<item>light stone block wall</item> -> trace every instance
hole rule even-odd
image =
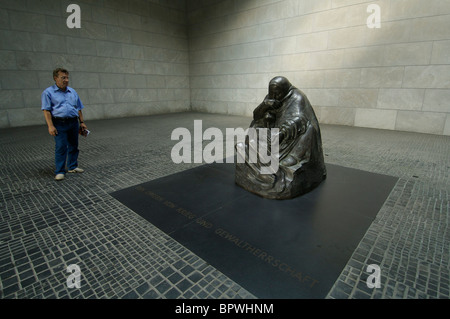
[[[0,128],[31,125],[45,123],[42,112],[40,97],[43,90],[54,84],[52,72],[55,67],[66,67],[70,72],[70,86],[77,90],[85,106],[84,113],[86,120],[185,111],[190,110],[189,67],[189,53],[185,0],[116,0],[98,1],[82,0],[78,1],[62,0],[0,0]],[[67,12],[67,6],[72,3],[79,4],[81,11],[81,28],[68,29],[66,20],[73,12]]]
[[[188,1],[191,103],[194,110],[251,116],[254,108],[262,101],[267,91],[267,85],[272,76],[283,75],[290,79],[292,83],[306,93],[314,107],[321,123],[325,123],[450,135],[450,1],[434,0],[211,0],[206,1]],[[377,4],[381,10],[381,28],[368,28],[367,21],[372,12],[367,11],[369,4]]]
[[[434,0],[260,0],[117,0],[99,1],[81,0],[76,2],[81,8],[81,29],[69,29],[66,25],[68,0],[0,0],[0,128],[44,123],[39,101],[42,90],[53,84],[51,72],[55,67],[63,66],[71,71],[71,86],[78,91],[86,107],[84,112],[88,120],[190,110],[251,116],[254,109],[266,94],[268,81],[275,75],[284,75],[308,95],[322,124],[326,123],[450,135],[450,1]],[[366,7],[376,3],[381,9],[381,29],[369,29],[366,23],[370,14]]]

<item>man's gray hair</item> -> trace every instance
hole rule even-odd
[[[53,78],[58,77],[59,72],[60,72],[64,73],[68,75],[69,73],[69,71],[63,68],[56,68],[53,72]]]

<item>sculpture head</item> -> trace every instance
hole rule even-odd
[[[269,82],[269,97],[270,99],[274,99],[280,101],[287,95],[292,85],[291,84],[287,78],[280,76],[278,76],[274,78]]]

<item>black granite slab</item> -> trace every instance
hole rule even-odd
[[[202,166],[115,192],[111,195],[192,251],[259,298],[324,298],[331,288],[396,183],[398,178],[327,164],[328,178],[317,188],[303,196],[288,200],[269,200],[247,192],[234,183],[234,164],[216,164]]]

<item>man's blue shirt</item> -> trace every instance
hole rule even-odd
[[[41,110],[45,110],[50,111],[53,117],[78,117],[78,111],[84,108],[84,107],[76,91],[72,87],[67,87],[66,91],[62,91],[58,86],[54,85],[44,90],[41,96],[41,101],[42,103]]]

